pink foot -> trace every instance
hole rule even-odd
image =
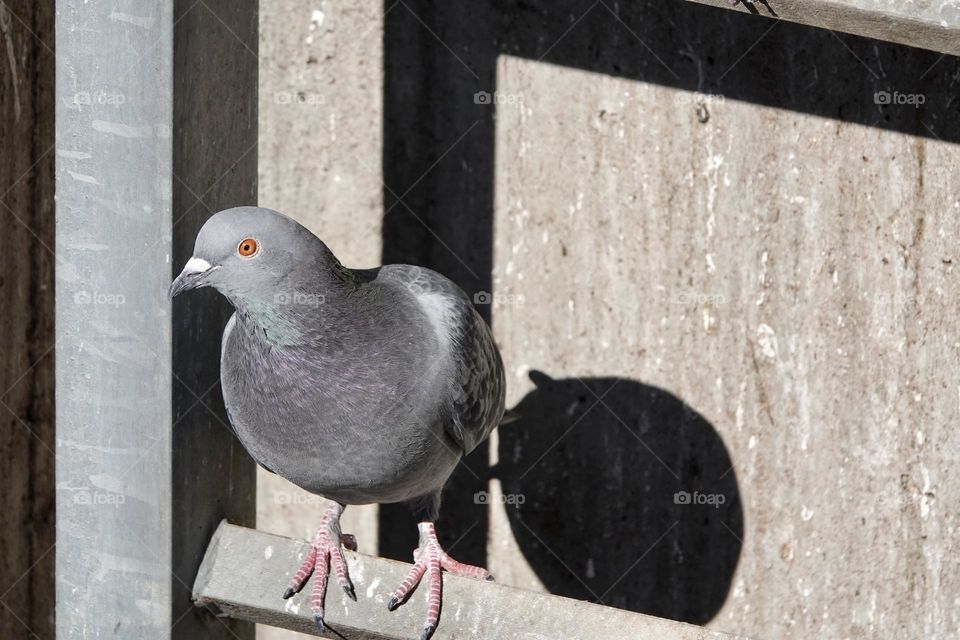
[[[426,572],[428,583],[428,614],[420,640],[429,640],[437,627],[442,599],[442,579],[441,568],[455,575],[484,580],[493,580],[492,575],[483,568],[464,564],[453,559],[442,549],[436,536],[433,522],[424,522],[419,524],[420,536],[419,548],[414,551],[415,564],[403,582],[393,593],[388,603],[388,609],[392,611],[399,607],[420,582]]]
[[[331,566],[341,587],[350,598],[356,601],[355,591],[348,575],[346,562],[340,545],[355,552],[357,548],[355,536],[348,534],[340,534],[339,518],[344,508],[340,505],[335,503],[326,511],[305,559],[291,581],[282,598],[287,599],[299,592],[305,585],[311,574],[315,574],[311,600],[311,610],[320,633],[325,631],[324,616],[324,597]]]

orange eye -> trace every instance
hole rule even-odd
[[[251,238],[246,238],[239,243],[237,250],[238,254],[242,257],[250,257],[254,255],[258,252],[258,243],[254,238],[250,237]]]

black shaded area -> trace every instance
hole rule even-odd
[[[960,142],[960,125],[955,121],[960,109],[951,80],[960,70],[960,59],[924,50],[688,2],[615,1],[549,2],[542,0],[495,0],[499,53],[645,82],[839,120],[953,142]],[[923,104],[877,104],[879,91],[902,96],[921,94]]]
[[[172,525],[172,620],[171,639],[253,640],[256,626],[244,621],[217,617],[215,612],[193,605],[192,586],[212,535],[223,518],[239,526],[254,527],[256,519],[256,465],[232,434],[220,387],[220,343],[224,327],[233,310],[225,299],[210,289],[174,300],[172,324]],[[204,8],[178,0],[174,8],[174,25],[173,166],[173,248],[171,281],[192,254],[196,235],[213,211],[257,201],[257,157],[258,5],[256,0],[206,0]]]
[[[6,0],[0,4],[0,38],[5,58],[0,71],[0,138],[4,150],[0,157],[0,283],[0,333],[5,339],[0,359],[0,476],[4,479],[0,499],[0,594],[0,638],[54,638],[56,597],[55,562],[57,485],[56,481],[55,368],[57,334],[55,330],[55,177],[55,8],[53,3]]]
[[[547,588],[553,593],[702,625],[713,617],[725,601],[741,550],[744,525],[739,493],[730,455],[715,428],[700,414],[666,390],[624,378],[552,379],[534,372],[536,387],[515,409],[522,419],[500,428],[499,463],[494,471],[501,481],[511,527],[523,553]]]
[[[422,264],[445,274],[471,295],[491,290],[493,182],[493,110],[489,104],[475,104],[473,94],[493,86],[495,53],[492,16],[486,3],[435,3],[405,1],[390,6],[385,18],[384,155],[383,159],[385,215],[383,263]],[[485,542],[488,523],[487,508],[474,502],[473,495],[487,488],[488,450],[482,445],[458,468],[445,489],[437,531],[440,540],[459,561],[485,565]],[[386,505],[380,511],[379,554],[409,562],[417,540],[416,522],[405,505]],[[454,43],[452,53],[443,43]]]

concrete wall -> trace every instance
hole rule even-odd
[[[487,563],[499,580],[763,638],[949,638],[960,634],[956,531],[960,484],[952,459],[960,452],[957,300],[958,166],[960,134],[953,103],[960,63],[952,57],[684,3],[506,2],[448,8],[420,2],[338,4],[289,0],[262,8],[260,202],[298,217],[315,230],[348,265],[366,266],[385,258],[429,264],[455,277],[469,293],[492,292],[489,313],[508,368],[509,401],[525,419],[502,429],[448,492],[440,525],[455,553]],[[306,538],[319,521],[321,508],[274,476],[261,475],[258,528]],[[406,558],[415,533],[390,510],[348,509],[361,549]],[[491,491],[487,505],[473,498],[477,485]],[[682,491],[709,504],[684,504]]]

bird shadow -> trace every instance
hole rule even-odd
[[[530,374],[536,386],[514,409],[522,418],[499,429],[499,460],[493,474],[500,479],[508,521],[523,554],[542,584],[552,593],[696,624],[705,624],[716,614],[726,599],[741,550],[744,524],[736,477],[728,451],[715,428],[689,405],[665,390],[630,379],[610,377],[552,379],[538,371]]]

